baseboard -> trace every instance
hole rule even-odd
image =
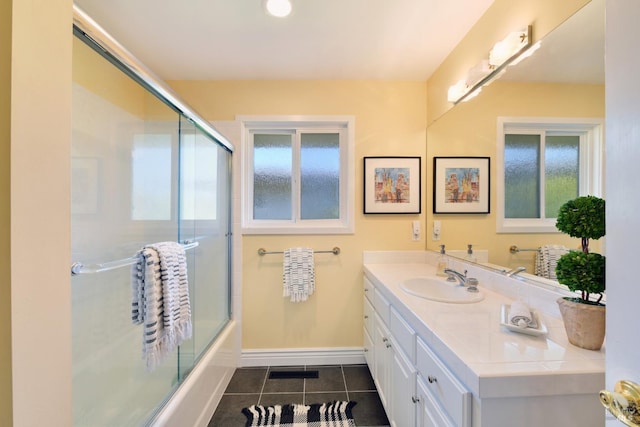
[[[366,364],[363,348],[359,347],[351,347],[349,348],[323,348],[301,349],[245,349],[241,351],[240,362],[240,367],[272,366],[324,365],[355,364]]]

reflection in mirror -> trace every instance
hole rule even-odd
[[[479,156],[490,155],[492,159],[491,213],[485,216],[469,215],[438,215],[434,218],[441,222],[442,240],[433,244],[445,244],[451,256],[466,255],[465,249],[470,242],[479,250],[487,250],[488,262],[479,262],[488,268],[505,273],[521,266],[526,267],[526,272],[519,272],[513,276],[538,284],[558,287],[558,282],[534,275],[537,247],[556,244],[573,249],[579,247],[579,241],[559,233],[496,233],[496,178],[495,173],[497,130],[497,117],[545,117],[604,118],[604,0],[593,0],[541,40],[541,46],[532,56],[510,67],[499,79],[483,89],[482,93],[468,102],[459,103],[427,128],[427,157],[446,156]],[[596,252],[604,253],[604,243],[597,241],[592,249]],[[519,247],[519,251],[510,251],[511,246]]]

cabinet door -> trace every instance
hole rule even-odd
[[[417,376],[416,387],[416,396],[415,400],[417,405],[416,410],[416,425],[419,427],[455,427],[455,426],[442,411],[426,385],[420,376]]]
[[[391,381],[390,399],[391,401],[391,424],[395,427],[415,426],[415,405],[413,399],[415,399],[416,383],[416,370],[401,349],[397,346],[395,341],[392,341],[392,349]]]
[[[373,377],[374,376],[375,362],[375,350],[372,337],[371,337],[366,329],[365,329],[363,333],[364,337],[364,354],[365,360]]]
[[[375,357],[374,358],[374,370],[373,375],[378,391],[381,400],[388,414],[389,414],[390,404],[389,400],[390,392],[390,376],[391,356],[392,352],[390,350],[391,347],[390,334],[387,328],[378,315],[376,313],[375,318],[374,337],[373,335]]]

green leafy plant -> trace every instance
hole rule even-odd
[[[556,270],[557,280],[568,287],[572,291],[581,291],[579,302],[600,304],[606,286],[605,273],[605,257],[599,254],[589,252],[589,243],[590,239],[596,240],[604,236],[606,232],[605,219],[605,200],[594,196],[582,196],[567,202],[561,206],[557,217],[556,228],[572,237],[577,237],[581,239],[581,251],[572,251],[561,256],[557,263]],[[590,294],[598,294],[599,296],[595,302],[590,301]]]

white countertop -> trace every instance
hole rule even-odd
[[[500,324],[502,304],[509,304],[514,300],[487,288],[492,278],[482,271],[474,272],[472,266],[463,266],[470,270],[470,277],[481,277],[479,288],[485,297],[481,302],[466,304],[440,303],[412,295],[399,288],[402,281],[414,277],[435,276],[435,266],[425,262],[415,262],[416,258],[387,256],[379,259],[365,256],[364,273],[390,303],[411,325],[474,394],[482,398],[501,397],[507,396],[550,395],[597,392],[604,388],[605,356],[604,350],[598,351],[585,350],[571,345],[567,339],[562,320],[534,306],[530,301],[540,301],[540,296],[530,298],[527,303],[538,312],[539,317],[549,331],[546,337],[532,336],[510,331]],[[511,280],[516,281],[496,274],[495,281]],[[557,296],[551,295],[548,304],[554,304]]]

